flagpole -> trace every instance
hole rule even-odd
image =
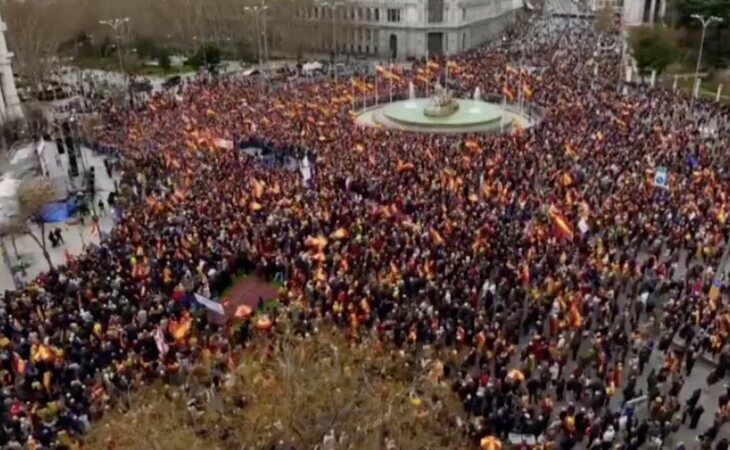
[[[503,113],[500,117],[500,131],[503,132],[504,130],[504,111],[506,111],[506,98],[504,92],[503,94],[503,103],[502,105]]]
[[[393,101],[393,76],[392,71],[389,77],[389,89],[390,93],[389,94],[391,104]]]
[[[375,104],[376,106],[379,105],[378,83],[378,72],[376,69],[375,78]]]
[[[443,83],[447,83],[445,87],[448,91],[449,87],[449,61],[450,60],[446,59],[446,67],[443,68],[446,69],[446,81]]]
[[[356,94],[355,89],[354,76],[352,76],[351,79],[351,86],[352,96],[351,94],[352,102],[352,108],[353,112],[355,112],[356,106]]]

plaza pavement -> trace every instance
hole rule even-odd
[[[99,244],[99,236],[92,231],[90,220],[86,220],[85,225],[62,223],[46,225],[46,238],[49,231],[56,227],[61,228],[65,243],[53,249],[48,241],[48,250],[54,265],[66,264],[65,250],[74,255],[80,254],[84,246],[91,243]],[[106,215],[100,217],[99,226],[102,233],[108,233],[113,225],[111,213],[106,202],[108,194],[114,189],[114,180],[108,177],[103,164],[104,157],[87,148],[83,148],[84,157],[87,167],[95,167],[95,173],[96,195],[94,201],[95,206],[101,198],[106,206]],[[29,235],[16,237],[16,246],[22,259],[28,263],[27,274],[22,281],[27,281],[32,279],[42,272],[49,269],[40,248]],[[13,278],[7,264],[1,263],[0,268],[0,292],[14,288]],[[10,259],[14,265],[17,261],[15,257],[11,238],[6,236],[3,240]],[[68,164],[67,154],[59,156],[63,169],[67,172]],[[39,233],[39,227],[32,225],[34,232]],[[55,149],[55,144],[51,142],[45,144]],[[79,169],[82,170],[81,162],[79,159]],[[76,178],[80,180],[81,176]]]

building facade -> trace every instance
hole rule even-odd
[[[657,23],[662,23],[666,10],[667,5],[666,0],[623,0],[622,4],[625,11],[623,11],[625,24],[628,26],[634,26],[646,23],[650,24]]]
[[[8,118],[19,118],[23,115],[11,65],[12,53],[8,51],[5,35],[7,27],[0,17],[0,114],[0,123]]]
[[[331,22],[339,35],[334,39],[323,39],[320,49],[332,51],[336,38],[338,53],[371,56],[399,60],[430,55],[445,55],[454,54],[477,46],[500,35],[511,22],[517,9],[522,8],[522,0],[357,0],[350,2],[339,2],[334,6],[318,5],[298,11],[298,18],[303,21]]]

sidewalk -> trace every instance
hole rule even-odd
[[[91,243],[99,244],[99,236],[92,229],[90,220],[85,221],[85,226],[75,224],[77,218],[73,217],[70,223],[60,223],[46,224],[46,238],[49,231],[57,227],[61,229],[65,243],[52,249],[49,241],[47,247],[54,265],[61,265],[66,263],[65,253],[67,249],[72,255],[77,255],[82,252],[84,245]],[[49,269],[38,244],[28,235],[15,237],[15,244],[22,259],[28,263],[27,274],[23,281],[31,280],[39,274]],[[95,154],[92,150],[83,148],[84,158],[88,167],[94,167],[96,175],[96,196],[94,202],[96,206],[100,198],[106,203],[107,196],[114,188],[114,180],[108,177],[103,164],[103,156]],[[9,268],[4,264],[0,264],[0,292],[9,289],[14,289],[13,279]],[[100,217],[99,226],[102,233],[107,233],[114,227],[110,212],[107,205],[105,216]],[[6,236],[3,240],[12,264],[16,264],[17,260],[15,256],[11,238]],[[68,162],[67,154],[60,157],[62,166],[67,167]],[[33,229],[36,234],[40,232],[39,227],[33,225]],[[46,145],[55,146],[52,142],[47,142]]]

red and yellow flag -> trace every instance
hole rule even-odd
[[[181,320],[177,321],[171,320],[168,329],[173,338],[178,341],[183,339],[189,334],[192,327],[192,318],[186,314]]]
[[[503,87],[503,91],[502,91],[505,97],[510,101],[512,101],[514,98],[514,94],[506,85]]]
[[[523,94],[525,98],[529,98],[532,96],[533,92],[529,85],[525,84],[523,84]]]
[[[438,231],[433,228],[432,227],[429,231],[429,233],[431,238],[435,244],[440,246],[444,244],[445,242],[443,238]]]
[[[564,218],[555,205],[551,205],[549,212],[549,215],[556,227],[557,232],[563,237],[570,240],[574,239],[574,232],[568,221]]]

